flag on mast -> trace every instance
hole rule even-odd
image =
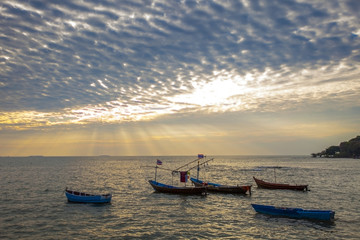
[[[162,161],[158,159],[157,160],[156,164],[158,165],[162,165]]]
[[[188,171],[180,171],[180,182],[185,182],[185,184],[188,180]]]

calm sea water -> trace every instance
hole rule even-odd
[[[0,157],[0,239],[360,239],[360,159],[325,159],[295,156],[215,156],[214,160],[199,173],[201,177],[209,181],[227,184],[253,185],[252,196],[215,194],[204,196],[184,196],[155,193],[147,181],[154,178],[154,169],[157,158],[163,161],[163,168],[174,169],[196,158],[195,157],[103,157]],[[334,224],[313,221],[271,217],[255,213],[250,203],[268,204],[277,206],[332,210],[336,211]],[[81,204],[68,203],[64,194],[65,187],[83,191],[96,192],[113,192],[112,203],[107,205]],[[309,184],[310,192],[302,192],[258,189],[251,176],[273,181],[276,175],[277,182],[298,183]],[[170,171],[158,170],[157,180],[169,184],[178,184],[178,178],[171,175]],[[196,170],[192,170],[191,175],[196,176]],[[272,166],[280,167],[274,172]]]

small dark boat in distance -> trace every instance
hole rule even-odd
[[[330,210],[305,210],[301,208],[289,208],[279,207],[264,205],[255,204],[251,204],[255,211],[259,213],[275,216],[294,218],[301,219],[308,219],[315,220],[328,221],[332,221],[334,220],[335,212]]]
[[[223,193],[242,194],[246,194],[248,191],[250,195],[251,193],[251,185],[247,186],[243,186],[233,185],[234,186],[228,185],[223,185],[209,182],[205,182],[201,180],[193,178],[190,178],[190,179],[196,187],[206,187],[208,191],[215,192]]]
[[[112,196],[113,195],[109,193],[107,194],[103,194],[95,195],[97,194],[92,194],[81,192],[65,189],[65,194],[69,202],[80,203],[110,203]]]
[[[272,189],[282,189],[293,190],[304,191],[308,191],[308,185],[295,185],[276,183],[272,183],[261,180],[254,177],[253,178],[259,188]]]
[[[154,188],[155,191],[163,193],[177,194],[186,195],[205,195],[207,189],[204,187],[180,187],[169,185],[164,184],[151,180],[149,180],[150,185]]]

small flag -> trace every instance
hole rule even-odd
[[[198,154],[198,157],[199,159],[204,158],[204,154]]]
[[[162,161],[158,159],[157,160],[156,164],[158,165],[162,165]]]
[[[180,182],[187,182],[188,178],[188,172],[186,171],[181,171],[180,174]]]

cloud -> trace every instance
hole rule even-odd
[[[274,111],[284,109],[298,109],[311,103],[326,104],[331,98],[335,105],[358,105],[359,101],[354,97],[359,90],[359,38],[353,36],[359,34],[358,2],[354,1],[328,1],[324,2],[302,1],[104,1],[62,1],[58,2],[28,1],[8,1],[1,2],[0,9],[0,97],[1,126],[14,128],[66,124],[76,124],[100,121],[117,122],[147,120],[166,115],[190,112],[247,111]]]

